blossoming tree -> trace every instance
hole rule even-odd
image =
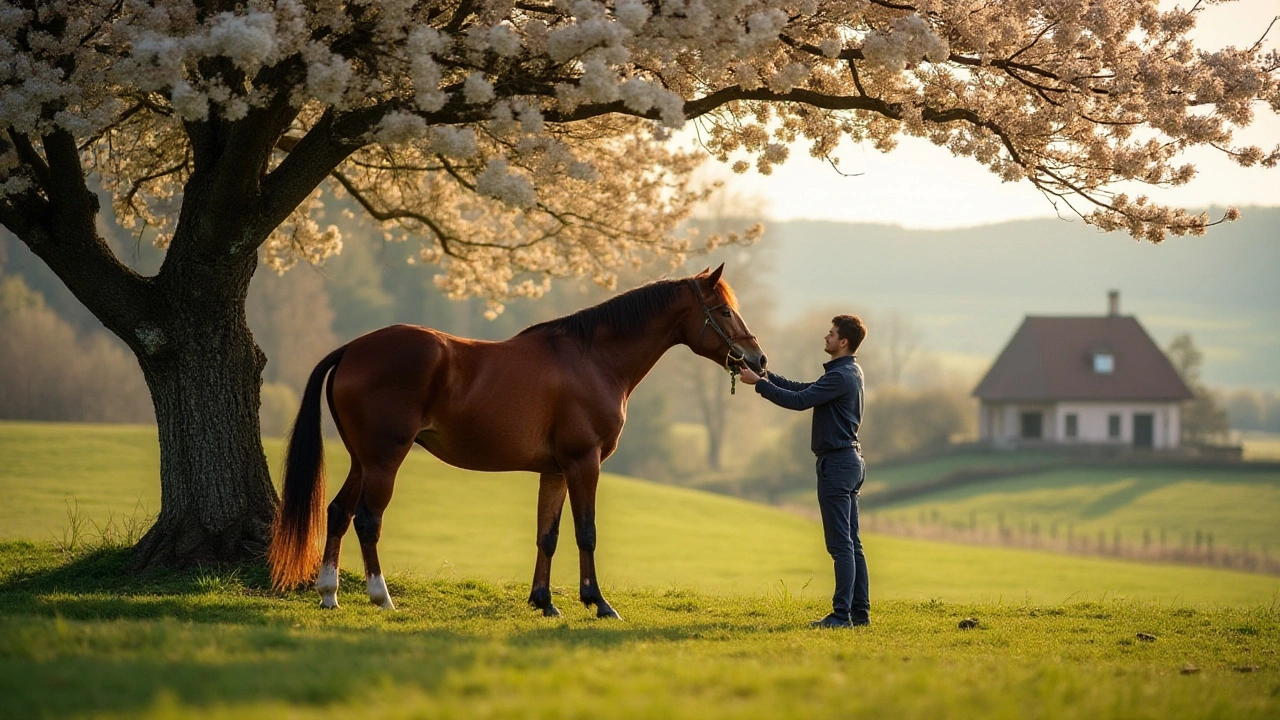
[[[0,0],[0,222],[30,247],[137,356],[152,393],[160,435],[162,502],[159,517],[136,551],[140,567],[249,557],[262,547],[276,502],[257,432],[262,357],[244,322],[244,302],[251,276],[261,261],[280,271],[300,259],[315,263],[341,248],[338,231],[317,223],[325,194],[349,198],[396,239],[413,238],[421,262],[439,265],[441,283],[451,294],[503,299],[540,294],[551,276],[590,275],[605,283],[620,264],[690,249],[670,233],[700,195],[687,184],[697,158],[662,142],[669,131],[696,120],[706,149],[738,170],[767,171],[799,143],[824,158],[845,138],[889,151],[900,134],[925,137],[1009,180],[1029,182],[1094,225],[1158,242],[1167,233],[1200,233],[1212,219],[1109,191],[1123,181],[1162,185],[1185,183],[1195,170],[1176,162],[1184,148],[1210,145],[1242,164],[1275,164],[1277,152],[1233,144],[1232,130],[1250,123],[1258,106],[1280,107],[1275,55],[1255,47],[1203,53],[1187,39],[1201,8],[1163,11],[1150,0],[34,0]],[[116,222],[168,248],[158,274],[143,278],[119,262],[99,235],[98,187],[110,195]]]

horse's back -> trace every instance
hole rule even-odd
[[[345,441],[359,455],[401,457],[414,439],[445,462],[469,469],[554,471],[553,431],[566,394],[582,383],[581,373],[568,368],[555,345],[524,334],[502,342],[470,340],[420,326],[394,325],[364,335],[350,343],[333,378],[333,411]]]

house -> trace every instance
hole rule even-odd
[[[1028,445],[1103,446],[1166,449],[1178,448],[1181,428],[1180,404],[1193,396],[1169,360],[1134,317],[1119,314],[1119,292],[1110,291],[1107,316],[1067,317],[1027,316],[973,393],[980,401],[979,438],[996,446],[1009,448]]]

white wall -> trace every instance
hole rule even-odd
[[[1024,412],[1042,412],[1043,441],[1065,444],[1100,444],[1133,445],[1133,418],[1135,414],[1148,413],[1153,416],[1153,447],[1157,449],[1178,448],[1180,432],[1180,406],[1177,402],[1160,403],[1067,402],[1054,404],[1038,403],[984,403],[980,405],[979,429],[981,438],[998,446],[1007,447],[1020,445],[1020,415]],[[1117,439],[1108,436],[1108,417],[1113,414],[1120,414],[1120,435]],[[1077,415],[1077,434],[1075,438],[1066,437],[1066,417],[1069,413]]]

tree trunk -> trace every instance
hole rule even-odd
[[[139,356],[154,402],[161,454],[161,507],[158,519],[135,548],[135,567],[140,570],[239,561],[261,557],[266,548],[277,501],[262,447],[259,424],[260,386],[265,357],[254,341],[245,320],[244,297],[200,303],[198,310],[166,312],[165,329],[149,328],[150,346]]]

